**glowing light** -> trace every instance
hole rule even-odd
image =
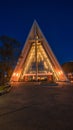
[[[18,72],[16,75],[17,76],[19,76]]]
[[[21,75],[18,73],[15,73],[12,75],[17,77]]]
[[[15,74],[17,73],[13,73],[13,76],[17,75]]]
[[[63,75],[61,74],[64,72],[60,71],[58,73],[59,75]]]

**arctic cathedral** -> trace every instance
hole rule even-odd
[[[52,51],[50,46],[43,34],[39,27],[39,26],[35,20],[34,22],[28,36],[23,48],[23,49],[19,58],[16,66],[10,80],[13,81],[44,81],[42,80],[52,81],[52,80],[56,82],[57,81],[68,81],[68,80],[61,67],[55,56]]]

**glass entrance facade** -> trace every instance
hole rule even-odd
[[[32,81],[37,80],[39,81],[40,80],[53,80],[53,79],[55,75],[54,76],[54,71],[49,59],[48,58],[48,57],[43,46],[42,47],[42,42],[40,42],[34,43],[36,42],[32,43],[31,47],[27,56],[25,62],[23,66],[23,68],[20,78],[22,80],[29,81],[34,80]]]

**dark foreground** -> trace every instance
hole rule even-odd
[[[63,86],[51,86],[45,85],[23,84],[25,83],[20,84],[16,83],[11,91],[11,92],[1,96],[0,99],[0,130],[73,130],[73,85]]]

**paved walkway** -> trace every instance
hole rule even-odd
[[[38,84],[38,85],[20,83],[16,83],[13,87],[10,93],[0,96],[0,129],[3,130],[73,130],[73,86],[54,86],[42,85]]]

